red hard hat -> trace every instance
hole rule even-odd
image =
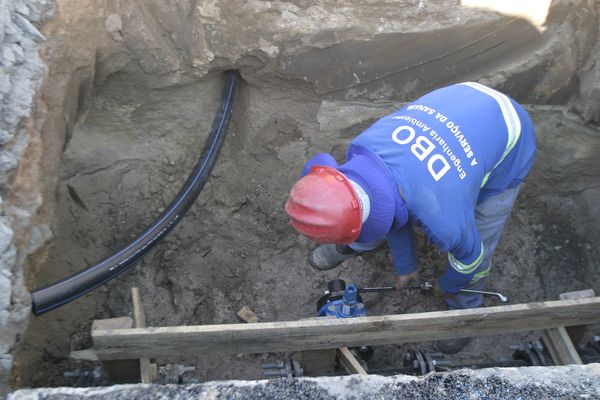
[[[290,217],[292,226],[298,231],[312,240],[320,243],[341,244],[350,244],[358,238],[361,228],[361,211],[357,195],[348,179],[340,172],[333,168],[325,166],[313,166],[309,173],[299,180],[291,189],[289,198],[285,206],[286,211]]]

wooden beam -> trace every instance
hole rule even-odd
[[[549,351],[552,358],[556,365],[584,364],[583,363],[572,342],[565,328],[563,327],[556,328],[551,328],[544,330],[542,337],[543,337],[544,343]]]
[[[99,361],[99,359],[95,351],[95,349],[91,348],[87,349],[75,351],[71,351],[69,354],[69,358],[74,360],[87,361]]]
[[[258,323],[259,319],[257,315],[248,307],[244,306],[238,311],[237,316],[245,322],[248,323]]]
[[[369,375],[354,355],[347,347],[342,347],[337,350],[339,350],[340,362],[342,366],[346,371],[346,372],[350,374]]]
[[[561,300],[568,300],[584,298],[588,298],[595,297],[595,291],[592,289],[584,289],[586,290],[581,290],[561,293],[559,296],[560,301]]]
[[[551,328],[544,330],[542,336],[544,343],[556,365],[583,364],[575,346],[583,335],[586,325],[572,326],[568,328],[562,327]],[[562,300],[569,300],[585,298],[592,298],[596,295],[593,289],[582,290],[562,293],[558,296]]]
[[[145,314],[143,308],[139,291],[138,287],[132,287],[131,292],[135,324],[136,328],[146,328],[146,323]],[[148,383],[152,383],[154,377],[152,373],[153,368],[151,366],[150,359],[142,356],[139,360],[140,375],[141,379],[141,383],[145,384]]]
[[[117,317],[114,318],[95,320],[92,321],[92,331],[103,330],[122,329],[126,329],[134,327],[134,322],[132,318],[128,317]]]
[[[104,330],[93,330],[92,337],[100,359],[121,359],[145,357],[185,357],[191,354],[216,353],[226,354],[275,352],[389,344],[498,334],[586,324],[600,321],[600,297],[586,299],[564,300],[471,309],[409,314],[336,319],[323,318],[300,321],[168,327]]]
[[[140,373],[139,366],[139,361],[133,357],[130,359],[111,359],[103,360],[102,363],[106,374],[112,383],[135,383],[139,382]],[[129,317],[119,317],[113,318],[92,321],[92,332],[100,330],[101,331],[109,331],[123,329],[131,329],[134,325],[134,320]]]
[[[581,342],[584,337],[587,326],[585,324],[580,326],[571,326],[566,329],[569,336],[573,344],[577,347]],[[593,289],[588,289],[584,290],[574,291],[562,293],[558,296],[560,300],[567,300],[583,298],[587,298],[596,297],[595,293]]]
[[[131,287],[131,293],[133,306],[133,310],[135,325],[138,328],[142,328],[146,327],[146,323],[145,314],[143,308],[139,291],[138,287]]]

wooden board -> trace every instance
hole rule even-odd
[[[543,341],[551,356],[555,364],[558,365],[583,364],[583,363],[572,342],[565,328],[563,327],[559,327],[557,328],[551,328],[544,330],[543,336]]]
[[[92,331],[103,330],[121,329],[125,329],[134,327],[134,322],[132,318],[128,317],[118,317],[114,318],[95,320],[92,323]]]
[[[239,318],[248,323],[255,323],[259,322],[259,318],[258,317],[249,307],[245,306],[243,306],[238,312],[237,314]]]
[[[576,349],[575,344],[579,342],[585,330],[585,325],[579,326],[572,326],[568,328],[562,327],[551,328],[544,330],[542,336],[544,343],[556,365],[583,364],[581,359]],[[562,300],[569,300],[595,297],[595,293],[593,289],[582,290],[562,293],[558,296]]]
[[[145,315],[141,301],[141,298],[138,287],[132,287],[131,292],[133,307],[134,319],[136,328],[142,328],[146,327],[146,322]]]
[[[102,361],[104,371],[112,383],[135,383],[139,382],[140,373],[139,366],[139,361],[136,359],[113,359],[115,358]],[[128,317],[119,317],[115,318],[96,320],[92,321],[92,332],[99,330],[110,332],[119,329],[130,329],[134,327],[134,322],[132,318]]]
[[[69,354],[69,358],[74,360],[87,361],[99,361],[99,359],[95,351],[95,349],[91,348],[93,349],[88,349],[75,351],[71,351]]]
[[[351,374],[368,375],[366,371],[359,362],[351,351],[346,347],[342,347],[337,350],[339,350],[340,362],[342,366],[346,371],[347,373]]]
[[[583,298],[587,298],[596,297],[595,293],[593,289],[586,289],[584,290],[574,291],[562,293],[558,296],[560,300],[566,300]],[[581,342],[585,335],[586,328],[585,324],[580,326],[571,326],[566,329],[569,336],[573,344],[577,347]]]
[[[574,291],[561,293],[559,296],[560,301],[561,300],[569,300],[585,298],[590,298],[595,297],[595,291],[592,289],[586,289],[584,290]]]
[[[135,324],[136,328],[146,328],[146,323],[145,314],[143,308],[139,291],[138,287],[132,287],[131,292]],[[139,360],[140,375],[141,379],[141,383],[152,383],[153,377],[151,372],[152,370],[149,358],[141,357]]]
[[[388,344],[488,335],[543,329],[555,327],[588,324],[600,321],[600,297],[553,301],[472,309],[409,314],[336,319],[323,318],[311,320],[241,324],[141,328],[92,331],[92,337],[100,359],[121,359],[147,357],[184,357],[191,354],[216,353],[226,354],[276,352]]]

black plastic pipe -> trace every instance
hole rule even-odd
[[[210,134],[203,149],[201,156],[184,185],[175,198],[153,223],[136,238],[120,250],[83,270],[47,286],[36,289],[32,292],[32,310],[35,315],[39,315],[65,304],[101,286],[125,271],[131,267],[173,229],[178,224],[197,198],[207,181],[224,141],[225,136],[232,112],[239,79],[237,71],[232,71],[225,72],[226,82],[222,92],[220,107],[213,122]]]

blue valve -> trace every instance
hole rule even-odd
[[[345,287],[343,296],[332,296],[327,303],[323,305],[319,311],[319,316],[332,316],[338,318],[350,318],[362,316],[366,316],[366,309],[363,303],[359,299],[357,286],[352,284]]]

